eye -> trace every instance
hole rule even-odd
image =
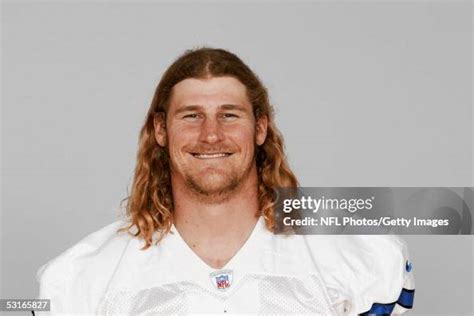
[[[201,116],[197,113],[191,113],[186,115],[185,116],[184,114],[183,119],[192,120],[198,119]]]
[[[239,116],[233,113],[224,113],[220,116],[224,119],[227,120],[232,120],[238,118]]]

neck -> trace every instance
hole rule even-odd
[[[258,219],[259,210],[257,188],[258,183],[256,167],[254,167],[240,185],[224,199],[221,199],[217,202],[197,196],[193,190],[187,187],[186,183],[175,177],[171,179],[173,190],[174,216],[174,224],[187,244],[210,265],[216,267],[223,266],[245,242],[254,228]],[[210,258],[213,250],[219,249],[222,254],[222,258]]]

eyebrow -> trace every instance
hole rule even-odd
[[[191,111],[195,111],[202,110],[204,107],[200,105],[186,105],[179,108],[175,111],[175,115],[183,112]],[[244,106],[233,104],[223,104],[219,106],[219,109],[228,110],[235,110],[243,112],[246,112],[246,108]]]
[[[202,106],[196,105],[188,105],[178,108],[175,112],[175,114],[178,114],[183,112],[192,111],[196,111],[202,109]]]

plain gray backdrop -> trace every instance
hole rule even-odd
[[[179,55],[187,49],[204,45],[229,49],[241,57],[260,77],[268,88],[274,106],[278,125],[284,135],[291,165],[303,186],[473,186],[472,45],[472,3],[468,1],[401,1],[239,2],[124,2],[92,1],[48,2],[4,1],[2,5],[2,129],[1,298],[34,298],[39,290],[34,276],[39,267],[90,233],[117,219],[120,200],[126,197],[134,166],[138,135],[154,90],[164,70]],[[473,236],[405,236],[412,256],[417,287],[413,315],[473,315]]]

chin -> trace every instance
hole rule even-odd
[[[192,177],[188,178],[187,182],[190,187],[195,191],[203,195],[209,196],[212,195],[219,195],[227,193],[233,191],[237,187],[240,182],[238,179],[229,178],[228,176],[212,174],[208,174],[203,176],[197,177]]]

